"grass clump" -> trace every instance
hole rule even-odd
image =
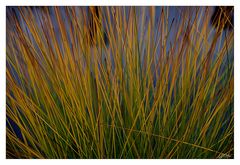
[[[163,7],[156,9],[152,7],[93,7],[88,9],[83,7],[7,7],[7,110],[7,128],[6,132],[7,142],[7,158],[233,158],[233,89],[234,85],[233,44],[233,31],[224,28],[229,19],[223,17],[214,27],[210,25],[212,7],[192,7],[188,8],[174,7]]]

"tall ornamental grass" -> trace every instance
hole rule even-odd
[[[7,33],[6,70],[7,84],[6,95],[7,99],[6,106],[6,137],[7,141],[6,158],[13,158],[233,158],[233,124],[234,120],[233,109],[234,68],[233,55],[234,36],[233,30],[225,29],[225,24],[231,24],[229,16],[221,9],[220,16],[215,18],[217,23],[214,27],[210,25],[212,7],[162,7],[158,9],[153,7],[7,7]],[[172,17],[173,9],[176,14]]]

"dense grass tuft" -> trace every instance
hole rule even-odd
[[[175,7],[163,7],[157,10],[153,7],[98,7],[96,13],[96,8],[74,7],[7,7],[7,110],[7,129],[6,133],[7,141],[7,158],[233,158],[233,89],[234,85],[233,40],[233,30],[224,28],[230,19],[223,19],[213,27],[210,24],[212,7],[193,7],[189,8]],[[174,10],[176,14],[172,16]]]

